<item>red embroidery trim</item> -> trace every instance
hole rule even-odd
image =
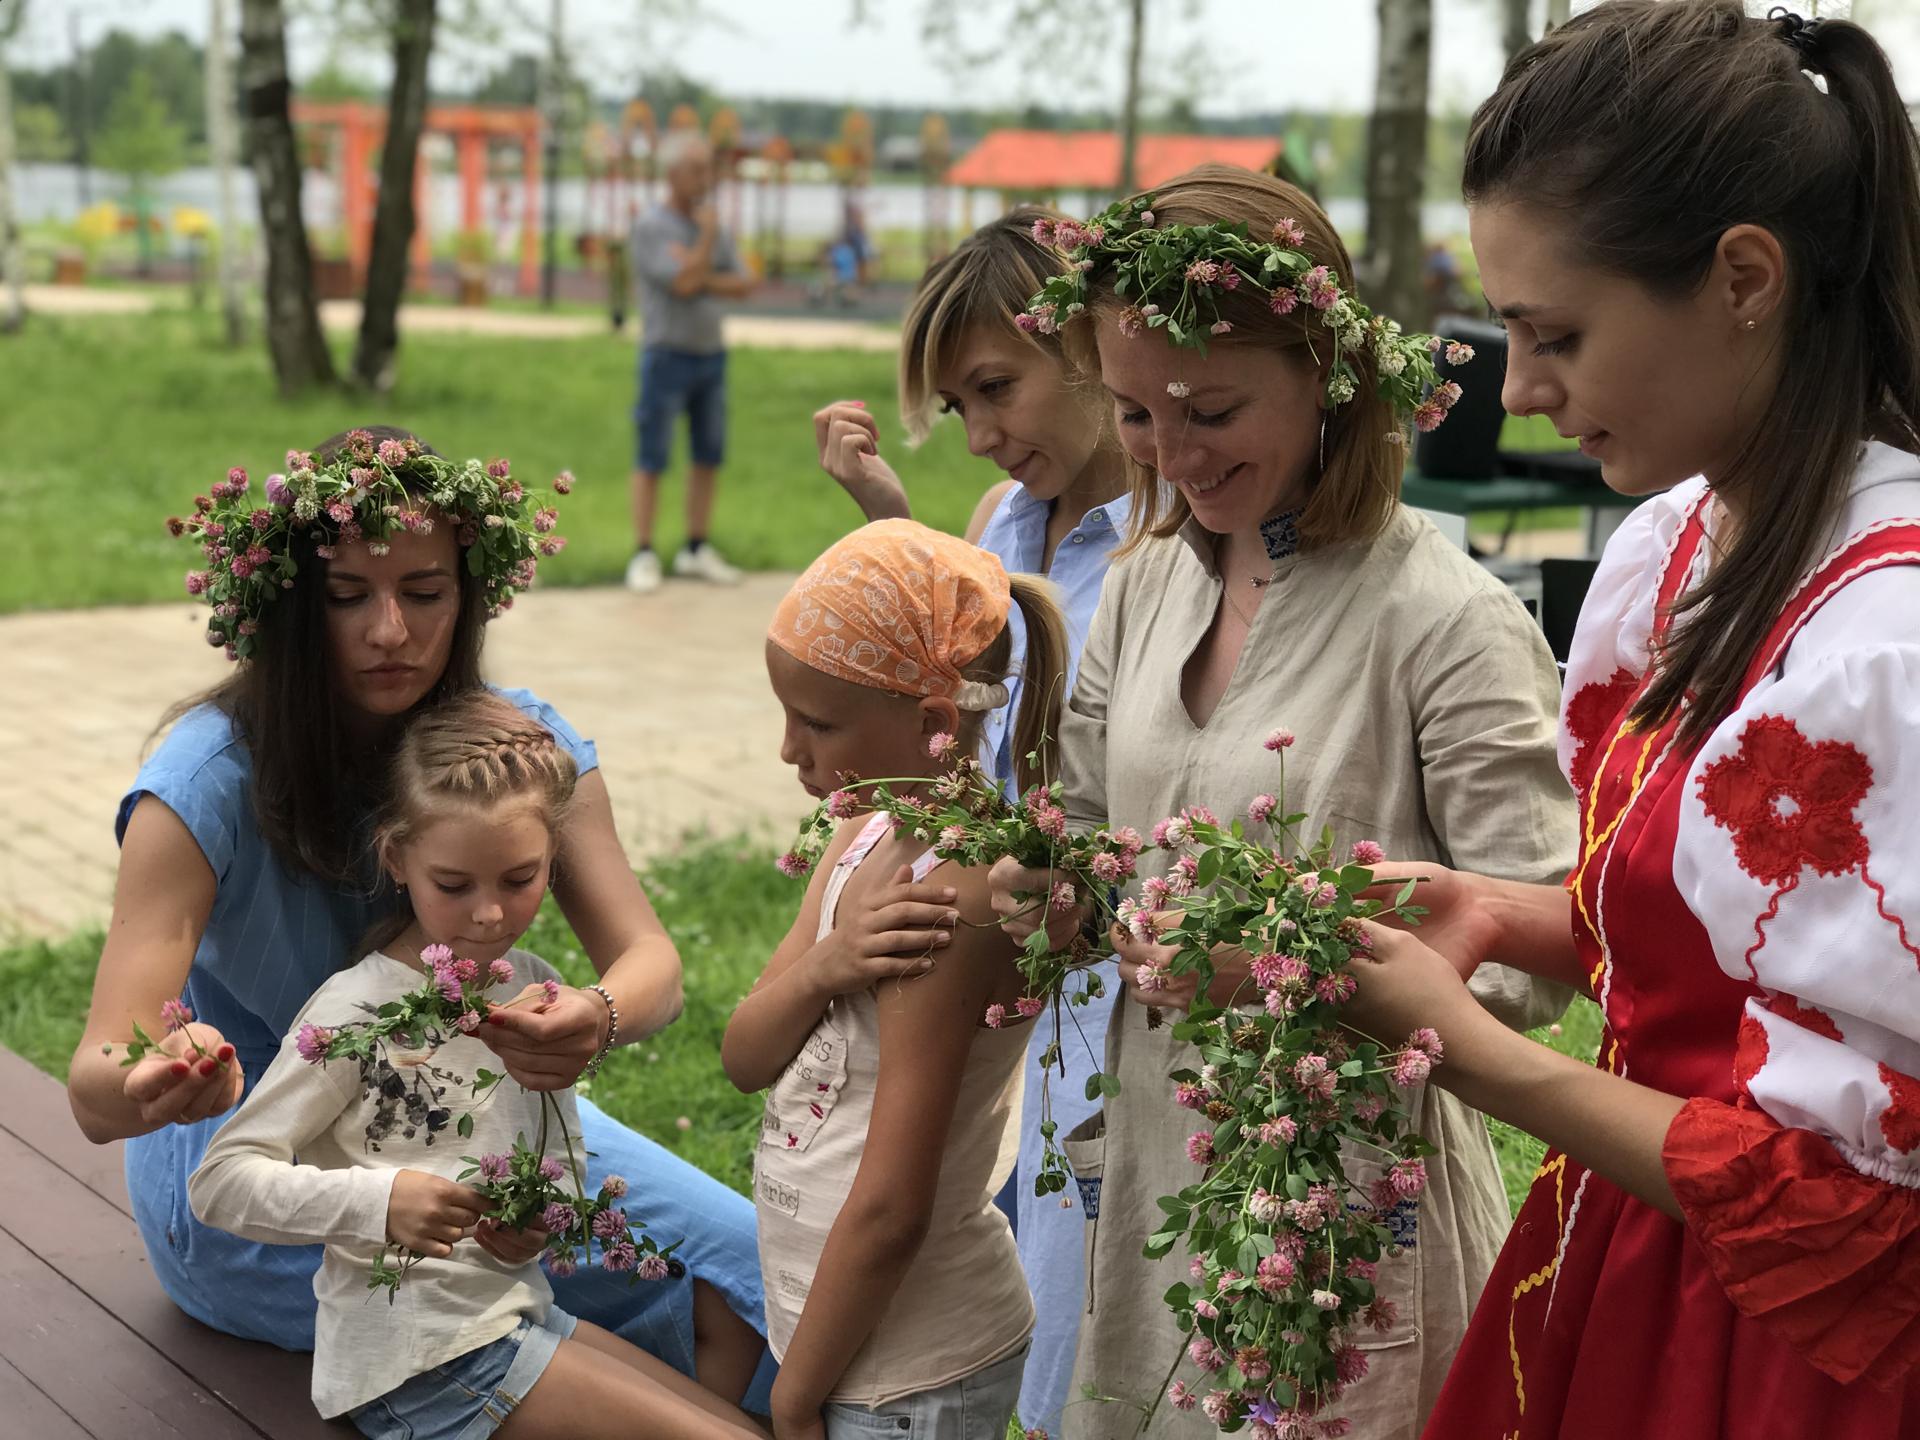
[[[1920,1081],[1880,1063],[1878,1069],[1880,1078],[1891,1094],[1891,1103],[1879,1120],[1881,1130],[1891,1147],[1908,1154],[1920,1146]]]
[[[1904,920],[1887,908],[1885,889],[1873,878],[1862,864],[1862,878],[1876,896],[1876,907],[1880,916],[1896,927],[1902,946],[1920,963],[1920,952],[1909,939]]]
[[[1765,714],[1748,722],[1742,732],[1738,751],[1709,765],[1699,783],[1699,795],[1710,818],[1734,833],[1736,858],[1743,869],[1764,883],[1781,886],[1809,866],[1824,875],[1840,875],[1866,863],[1869,847],[1853,813],[1871,785],[1873,769],[1858,749],[1844,741],[1809,742],[1790,718]],[[1781,810],[1781,801],[1791,802],[1792,811]]]
[[[1638,684],[1638,677],[1620,667],[1604,682],[1593,682],[1581,688],[1568,703],[1565,722],[1567,731],[1576,743],[1569,767],[1571,780],[1576,792],[1584,794],[1591,786],[1605,738]]]
[[[1767,908],[1756,920],[1754,927],[1754,941],[1742,957],[1749,970],[1751,981],[1758,986],[1760,981],[1754,957],[1765,944],[1765,925],[1777,916],[1782,897],[1796,888],[1798,881],[1796,876],[1774,890]]]
[[[1750,1081],[1764,1065],[1768,1057],[1769,1043],[1764,1027],[1750,1014],[1743,1011],[1738,1025],[1734,1063],[1734,1076],[1742,1092],[1746,1092]]]
[[[1780,992],[1766,1000],[1766,1010],[1807,1030],[1838,1042],[1844,1042],[1844,1035],[1829,1014],[1816,1007],[1802,1004],[1793,996]]]

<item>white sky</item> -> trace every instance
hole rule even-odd
[[[650,26],[654,44],[674,55],[678,69],[724,95],[808,98],[850,105],[1019,103],[1036,94],[1066,94],[1076,82],[1040,70],[1014,46],[989,71],[956,78],[922,40],[919,21],[929,0],[866,0],[867,23],[852,28],[853,0],[706,0],[705,8],[723,17],[697,26]],[[1155,53],[1182,50],[1197,36],[1219,37],[1209,48],[1210,77],[1199,107],[1208,114],[1296,108],[1363,111],[1370,107],[1377,21],[1374,0],[1149,0],[1148,69]],[[83,41],[114,26],[149,35],[176,28],[200,39],[207,33],[208,0],[27,0],[27,20],[15,63],[42,65],[66,52],[71,17],[77,15]],[[1501,63],[1496,0],[1436,0],[1435,109],[1466,110],[1492,89]],[[659,10],[642,0],[561,0],[576,63],[605,95],[630,93],[648,58],[639,16]],[[1801,0],[1802,11],[1855,12],[1889,49],[1904,94],[1920,100],[1920,0]],[[555,0],[479,0],[509,34],[494,53],[446,46],[435,71],[436,83],[452,86],[499,54],[543,43],[528,17],[544,20]],[[1092,103],[1111,105],[1119,90],[1121,39],[1089,34],[1089,49],[1111,59],[1081,83]],[[318,66],[325,52],[317,27],[296,24],[292,41],[295,77]],[[386,68],[378,49],[345,58],[380,79]],[[980,7],[993,20],[1009,12],[1007,0]],[[977,48],[991,37],[980,24],[967,35]]]

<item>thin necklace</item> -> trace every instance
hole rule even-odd
[[[1250,632],[1255,622],[1255,617],[1242,610],[1238,604],[1232,600],[1232,587],[1223,584],[1222,595],[1236,615],[1241,619]],[[1262,582],[1255,581],[1256,585]]]

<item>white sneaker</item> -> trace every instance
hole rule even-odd
[[[625,587],[633,593],[651,593],[661,586],[663,577],[660,560],[652,549],[638,550],[630,560],[625,573]]]
[[[742,577],[741,572],[732,566],[709,541],[696,550],[684,547],[677,553],[672,563],[672,574],[677,577],[699,579],[712,583],[729,585],[739,583]]]

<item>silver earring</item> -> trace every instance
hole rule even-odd
[[[1320,473],[1324,474],[1325,466],[1325,438],[1327,418],[1327,411],[1322,408],[1320,417],[1318,451],[1318,466]]]
[[[1757,321],[1749,318],[1744,324],[1744,330],[1751,332],[1757,329]]]

